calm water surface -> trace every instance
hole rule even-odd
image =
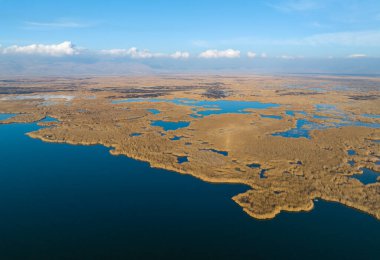
[[[308,213],[281,213],[275,220],[259,221],[248,216],[231,200],[232,196],[246,190],[246,186],[209,184],[192,177],[150,167],[147,163],[136,161],[123,156],[111,156],[106,148],[99,146],[76,146],[46,143],[28,137],[23,134],[38,128],[35,124],[0,125],[0,209],[0,259],[323,259],[377,259],[380,254],[380,222],[367,215],[341,205],[319,201],[313,211]]]
[[[280,106],[278,104],[270,103],[265,103],[254,101],[225,100],[198,100],[183,98],[170,99],[140,98],[132,98],[126,99],[112,101],[113,104],[125,103],[134,102],[153,102],[151,103],[163,102],[172,103],[177,105],[192,106],[197,107],[205,109],[198,111],[195,108],[194,113],[190,116],[194,117],[200,117],[218,114],[235,113],[250,113],[245,109],[264,109],[278,107]]]

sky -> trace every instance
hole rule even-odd
[[[51,58],[53,62],[87,63],[91,61],[106,62],[129,62],[134,64],[138,63],[151,67],[162,60],[162,66],[174,60],[185,68],[184,60],[191,60],[192,67],[217,67],[221,64],[236,67],[239,62],[245,66],[250,62],[267,63],[266,59],[278,60],[279,65],[283,59],[307,66],[306,60],[322,60],[341,59],[353,66],[360,64],[362,71],[364,64],[358,59],[380,59],[380,0],[374,0],[244,0],[176,0],[135,0],[123,1],[109,0],[105,1],[85,0],[80,1],[8,0],[0,0],[0,71],[10,60],[25,65],[32,57],[37,62]],[[230,61],[219,62],[226,59]]]

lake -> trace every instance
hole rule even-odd
[[[77,146],[47,143],[30,138],[24,133],[38,129],[36,124],[0,125],[0,168],[0,259],[281,259],[320,259],[324,258],[347,259],[376,259],[380,254],[380,222],[368,215],[338,204],[318,201],[314,210],[306,213],[281,213],[274,220],[261,221],[251,218],[236,204],[231,200],[231,196],[245,191],[248,187],[241,185],[210,184],[189,176],[160,169],[151,169],[148,164],[122,156],[111,156],[107,148],[100,146]]]

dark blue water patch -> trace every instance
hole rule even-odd
[[[184,163],[189,161],[187,156],[178,156],[177,158],[177,162],[180,164]]]
[[[55,118],[48,116],[46,116],[46,117],[39,121],[40,122],[46,123],[53,122],[59,122],[59,120]]]
[[[348,151],[347,149],[347,153],[350,157],[351,156],[357,155],[356,151],[351,149],[349,149]]]
[[[206,110],[198,111],[191,116],[193,117],[206,116],[215,114],[236,113],[249,113],[246,109],[263,109],[279,107],[279,104],[271,103],[265,103],[254,101],[246,101],[224,100],[197,100],[181,98],[175,99],[150,99],[134,98],[136,99],[132,99],[116,100],[111,102],[114,104],[133,102],[167,102],[172,103],[177,105],[192,106],[206,108],[210,108],[210,110]]]
[[[380,115],[378,114],[363,114],[361,115],[365,117],[379,119],[380,117]]]
[[[171,122],[169,121],[156,120],[151,122],[151,126],[155,126],[162,127],[164,131],[175,130],[182,128],[188,127],[190,124],[190,122],[186,121]]]
[[[0,179],[0,206],[2,210],[0,217],[0,259],[214,259],[323,259],[378,259],[380,226],[375,218],[336,203],[316,202],[312,212],[290,213],[281,213],[274,220],[258,221],[245,214],[239,206],[231,200],[232,196],[247,190],[247,186],[235,185],[210,184],[189,176],[149,167],[149,164],[122,156],[112,156],[104,146],[74,146],[63,144],[44,143],[39,140],[29,138],[25,133],[40,128],[35,124],[0,125],[0,148],[0,159],[1,170]]]
[[[380,173],[367,168],[361,168],[361,169],[363,172],[364,173],[352,175],[351,178],[354,178],[358,180],[364,184],[365,185],[369,184],[376,183],[378,178],[380,175]]]
[[[278,115],[267,115],[261,114],[260,116],[263,118],[268,118],[280,120],[282,119],[282,116]]]
[[[375,162],[376,165],[380,165],[380,160],[379,160]]]
[[[304,128],[305,125],[309,125],[313,124],[309,121],[304,119],[298,119],[296,124],[296,128],[289,129],[289,130],[282,132],[273,133],[272,135],[275,136],[279,136],[289,138],[300,138],[302,137],[310,139],[310,137],[309,133],[310,129],[308,128],[309,129]]]
[[[290,110],[286,110],[285,113],[286,115],[291,116],[295,116],[295,115],[294,111]]]
[[[355,165],[355,161],[353,160],[349,160],[348,163],[350,166],[354,166]]]
[[[170,140],[175,141],[179,140],[183,137],[181,136],[175,136],[171,138],[170,139]]]
[[[148,109],[148,111],[154,115],[162,113],[161,112],[161,111],[157,109]]]
[[[256,163],[251,163],[253,164],[248,164],[247,167],[254,168],[259,168],[262,166],[260,164]]]
[[[265,174],[267,170],[268,169],[261,169],[260,170],[261,165],[257,163],[253,163],[249,164],[246,166],[254,169],[260,169],[259,175],[260,180],[261,179],[264,179],[268,177],[266,176],[265,175]]]
[[[135,132],[137,133],[131,133],[130,136],[133,137],[141,136],[143,134],[139,133]]]
[[[0,113],[0,120],[5,120],[13,117],[17,115],[16,114],[4,113]]]
[[[204,116],[216,114],[235,113],[249,113],[246,109],[264,109],[278,107],[280,106],[278,104],[270,103],[264,103],[252,101],[242,101],[222,100],[218,100],[216,101],[200,101],[196,104],[204,107],[217,106],[215,107],[219,109],[217,110],[208,110],[198,111],[197,113],[202,115]]]
[[[260,179],[264,179],[268,177],[265,176],[266,170],[267,169],[261,169],[260,173],[259,174]]]
[[[210,151],[216,153],[217,153],[224,156],[228,156],[228,152],[227,151],[223,151],[214,149],[203,149],[201,150]]]
[[[341,127],[348,126],[357,126],[373,128],[380,128],[380,123],[368,123],[357,121],[352,121],[347,119],[341,120],[338,122],[318,123],[312,122],[306,119],[297,119],[296,127],[289,130],[282,132],[278,132],[271,135],[276,136],[280,136],[290,138],[297,138],[304,137],[310,139],[310,135],[309,134],[310,130],[320,130],[324,129]],[[319,116],[314,115],[315,119]]]

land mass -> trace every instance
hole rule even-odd
[[[148,162],[151,166],[194,176],[208,182],[246,184],[247,192],[232,197],[246,213],[257,219],[271,219],[282,211],[308,211],[313,208],[315,199],[338,202],[380,218],[380,181],[365,185],[353,176],[362,173],[363,167],[379,172],[380,144],[379,114],[380,108],[380,79],[367,77],[309,76],[220,76],[179,75],[173,76],[119,77],[53,78],[0,78],[0,112],[17,114],[0,123],[37,122],[47,117],[53,117],[58,121],[40,122],[43,128],[27,135],[47,142],[91,145],[100,144],[111,148],[112,155],[122,155]],[[250,108],[234,112],[202,114],[202,111],[218,110],[218,107],[191,105],[200,100],[212,102],[223,101],[247,102],[252,101],[276,105],[259,108]],[[297,136],[289,137],[277,135],[296,128],[302,120],[321,127],[306,128],[308,136]],[[167,131],[162,127],[152,125],[154,121],[173,122],[189,122],[185,127]],[[178,158],[186,158],[186,162],[180,162]]]

